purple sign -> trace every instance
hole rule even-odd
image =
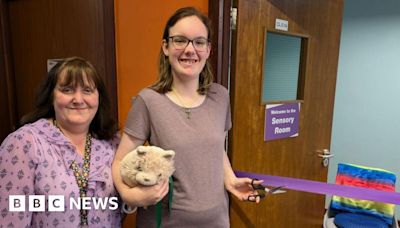
[[[299,122],[300,103],[292,103],[288,104],[276,104],[266,105],[265,116],[264,140],[267,141],[278,139],[298,136]]]

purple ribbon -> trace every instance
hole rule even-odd
[[[374,201],[395,204],[400,206],[400,193],[396,192],[390,192],[364,188],[349,186],[339,185],[328,183],[301,179],[267,175],[235,171],[236,177],[247,177],[249,178],[263,180],[265,185],[276,187],[280,186],[284,186],[285,189],[289,189],[313,193],[327,195],[334,195],[354,198]]]

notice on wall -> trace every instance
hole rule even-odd
[[[268,141],[273,140],[298,136],[299,127],[299,123],[300,103],[292,103],[288,104],[267,104],[265,111],[265,122],[264,137],[264,141]]]

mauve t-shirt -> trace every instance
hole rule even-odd
[[[165,95],[148,88],[142,90],[135,99],[127,119],[125,130],[127,134],[142,140],[146,140],[152,145],[158,146],[164,149],[170,149],[175,151],[175,166],[176,170],[173,175],[174,185],[173,193],[172,210],[168,211],[168,196],[163,199],[162,227],[229,227],[228,204],[228,199],[224,184],[223,157],[226,133],[231,127],[230,109],[228,91],[222,86],[218,84],[212,84],[203,103],[197,107],[192,108],[189,119],[182,106],[176,104]],[[155,227],[156,222],[155,207],[150,205],[147,209],[138,208],[137,227]]]

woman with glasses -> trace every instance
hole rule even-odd
[[[210,43],[211,33],[209,20],[194,8],[183,8],[176,11],[167,22],[163,35],[159,61],[159,80],[151,86],[142,90],[134,101],[133,106],[129,113],[120,145],[113,163],[113,176],[115,184],[123,200],[132,207],[139,207],[148,206],[147,209],[138,208],[137,227],[152,227],[159,226],[161,222],[163,227],[229,227],[228,204],[227,190],[241,200],[245,200],[254,193],[251,187],[251,178],[236,178],[224,149],[226,135],[231,126],[229,99],[227,90],[222,86],[214,83],[208,59],[210,55],[211,48]],[[138,186],[130,188],[122,182],[120,175],[120,162],[127,153],[147,141],[149,144],[176,151],[175,166],[176,170],[172,178],[173,184],[166,181],[151,187]],[[160,202],[157,206],[152,206]]]

